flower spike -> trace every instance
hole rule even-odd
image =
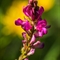
[[[23,37],[22,44],[23,44],[23,46],[21,50],[21,56],[19,57],[19,60],[30,60],[28,59],[28,56],[33,55],[35,53],[35,51],[38,47],[40,49],[44,48],[44,43],[41,42],[40,40],[37,40],[38,37],[40,38],[40,37],[42,37],[48,33],[48,28],[50,28],[50,25],[47,25],[47,21],[45,19],[42,19],[42,15],[44,11],[44,8],[41,6],[40,7],[37,5],[38,4],[38,1],[37,0],[29,0],[29,2],[28,5],[23,8],[23,13],[29,18],[29,20],[31,20],[31,22],[28,21],[27,19],[22,20],[22,19],[19,18],[15,21],[15,25],[17,25],[17,26],[21,26],[23,30],[24,28],[25,32],[22,33],[22,37]],[[27,38],[26,34],[29,36],[29,38]],[[37,40],[37,41],[36,40]]]

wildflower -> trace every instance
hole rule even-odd
[[[23,32],[22,34],[23,38],[26,38],[26,32]]]
[[[47,21],[45,20],[39,20],[36,25],[35,28],[38,32],[38,35],[41,37],[46,34],[47,34],[47,30],[46,25],[47,27]]]
[[[25,31],[26,29],[26,31],[31,29],[32,27],[30,23],[28,22],[30,21],[25,20],[27,21],[23,21],[20,19],[16,20],[15,23],[16,25],[20,25]]]
[[[27,56],[33,55],[35,51],[35,49],[31,48],[29,52],[28,51]]]
[[[34,35],[33,35],[31,39],[30,44],[33,44],[35,42],[36,38]]]
[[[22,25],[23,21],[20,19],[19,19],[15,21],[15,25],[19,25],[17,26]]]
[[[29,47],[30,45],[30,49],[29,52],[25,53],[27,54],[27,56],[33,55],[35,53],[35,49],[38,48],[39,48],[39,49],[44,47],[44,43],[39,42],[41,41],[36,41],[35,35],[33,35],[28,45]],[[25,45],[27,42],[27,40],[23,40],[23,46],[27,46]]]
[[[36,48],[44,48],[44,43],[42,43],[39,41],[38,41],[32,45]]]
[[[29,17],[30,17],[32,21],[33,20],[37,19],[41,16],[44,11],[44,9],[41,5],[40,9],[38,5],[37,7],[37,1],[34,1],[33,4],[31,0],[31,3],[30,3],[25,7],[23,9],[24,14]]]
[[[38,40],[37,42],[35,36],[36,35],[33,35],[29,43],[31,47],[32,48],[36,49],[37,48],[43,48],[44,47],[44,43],[42,43]]]
[[[41,18],[43,12],[44,12],[44,8],[42,6],[39,8],[39,6],[37,6],[37,0],[29,0],[29,4],[27,6],[23,8],[23,12],[24,12],[24,14],[32,21],[32,23],[28,21],[27,19],[24,21],[20,19],[18,19],[15,21],[15,25],[20,26],[27,32],[23,32],[22,35],[24,39],[22,40],[22,43],[23,43],[23,48],[21,49],[21,52],[22,52],[22,56],[20,56],[20,60],[23,60],[24,59],[24,60],[27,60],[27,57],[34,54],[35,53],[36,48],[39,48],[40,49],[44,47],[44,43],[42,43],[41,41],[38,40],[36,41],[36,38],[38,38],[38,37],[42,37],[43,35],[47,34],[48,28],[50,28],[50,26],[47,26],[47,21],[44,19]],[[29,39],[27,38],[26,33],[31,37]],[[29,31],[28,33],[27,31]],[[32,24],[32,23],[34,23]]]

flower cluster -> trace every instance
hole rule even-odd
[[[22,35],[24,39],[22,40],[23,46],[23,48],[21,50],[22,54],[19,58],[19,60],[24,60],[22,59],[27,60],[29,59],[27,57],[34,54],[36,48],[43,48],[44,47],[44,43],[42,43],[42,42],[38,40],[37,42],[36,39],[36,38],[41,37],[43,37],[43,35],[47,34],[48,30],[48,28],[51,26],[47,26],[47,22],[44,18],[43,20],[42,17],[41,18],[43,11],[44,13],[44,9],[41,5],[41,7],[37,6],[37,2],[38,4],[37,0],[29,0],[29,4],[25,7],[23,9],[23,13],[32,21],[30,22],[26,19],[23,20],[19,18],[15,21],[15,25],[20,26],[27,32],[23,32]],[[27,33],[30,38],[27,38],[27,34],[26,36]]]

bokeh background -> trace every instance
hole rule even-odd
[[[22,46],[22,42],[21,42],[23,38],[22,38],[21,34],[24,30],[20,27],[16,26],[14,23],[15,20],[19,18],[24,19],[24,17],[26,17],[23,13],[22,11],[23,7],[27,5],[28,1],[29,0],[0,0],[0,60],[14,60],[18,58],[21,53],[20,54],[20,50]],[[48,34],[41,38],[40,39],[41,41],[45,43],[45,47],[42,49],[37,49],[34,55],[30,56],[29,59],[32,60],[60,60],[60,48],[59,50],[60,44],[60,0],[38,0],[38,4],[39,6],[43,6],[45,10],[45,12],[43,14],[42,18],[44,19],[45,18],[48,22],[49,25],[51,25],[51,27],[48,32]]]

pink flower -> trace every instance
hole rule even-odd
[[[24,21],[20,19],[19,19],[15,21],[15,25],[21,26],[23,29],[27,31],[31,29],[32,27],[30,23],[28,22],[30,21],[25,20],[27,21]]]
[[[44,43],[39,42],[41,41],[36,41],[36,38],[34,34],[33,35],[29,43],[30,45],[30,50],[31,51],[27,52],[27,56],[33,55],[35,51],[36,48],[43,48],[44,47]],[[23,42],[23,45],[24,47],[26,42],[27,44],[26,40],[21,41]],[[23,33],[24,35],[26,34],[24,33]]]
[[[30,44],[33,44],[36,40],[36,38],[34,34],[31,39]]]
[[[37,35],[41,37],[46,34],[47,34],[47,27],[46,29],[47,24],[46,20],[39,20],[36,25],[35,28],[38,32],[37,31]]]
[[[36,20],[37,19],[38,20],[41,16],[44,11],[44,9],[41,5],[40,9],[38,5],[37,7],[37,1],[36,0],[32,1],[34,0],[29,0],[29,4],[25,7],[23,9],[24,14],[30,18],[32,19],[30,20]]]
[[[39,48],[44,48],[44,43],[43,43],[40,41],[38,40],[37,42],[36,39],[37,37],[41,37],[46,34],[47,34],[48,30],[49,27],[50,29],[50,26],[47,26],[47,21],[46,20],[42,20],[42,18],[41,17],[44,11],[44,9],[41,5],[41,7],[37,6],[37,0],[29,0],[29,4],[25,7],[23,9],[23,13],[33,22],[31,23],[30,24],[28,20],[26,20],[24,21],[20,19],[18,19],[15,21],[15,25],[20,26],[27,32],[23,32],[22,35],[24,39],[22,40],[24,51],[27,53],[25,53],[26,57],[24,60],[28,60],[28,58],[27,57],[34,54],[35,52],[36,47],[37,48],[41,49]],[[26,33],[28,34],[30,38],[27,38]],[[26,50],[27,51],[25,51],[25,50]]]
[[[31,5],[27,5],[27,6],[23,8],[23,11],[25,15],[29,17],[29,15],[30,17],[32,13],[32,9]]]
[[[38,40],[37,42],[36,39],[35,35],[33,35],[29,43],[30,43],[31,47],[32,48],[36,49],[37,48],[43,48],[44,47],[44,43],[42,43]]]
[[[26,38],[26,32],[23,32],[22,34],[23,38]]]
[[[35,49],[31,48],[29,52],[28,51],[27,56],[33,55],[35,51]]]
[[[30,22],[26,20],[26,22],[25,20],[22,24],[23,29],[27,31],[31,29],[32,27],[33,26],[29,23]]]
[[[19,25],[18,26],[22,25],[23,21],[19,18],[15,21],[15,25]]]
[[[34,48],[43,48],[44,47],[44,43],[42,43],[39,41],[38,41],[33,44]]]
[[[41,16],[44,11],[44,8],[41,6],[39,9],[38,13],[38,17],[37,20],[40,19]]]

